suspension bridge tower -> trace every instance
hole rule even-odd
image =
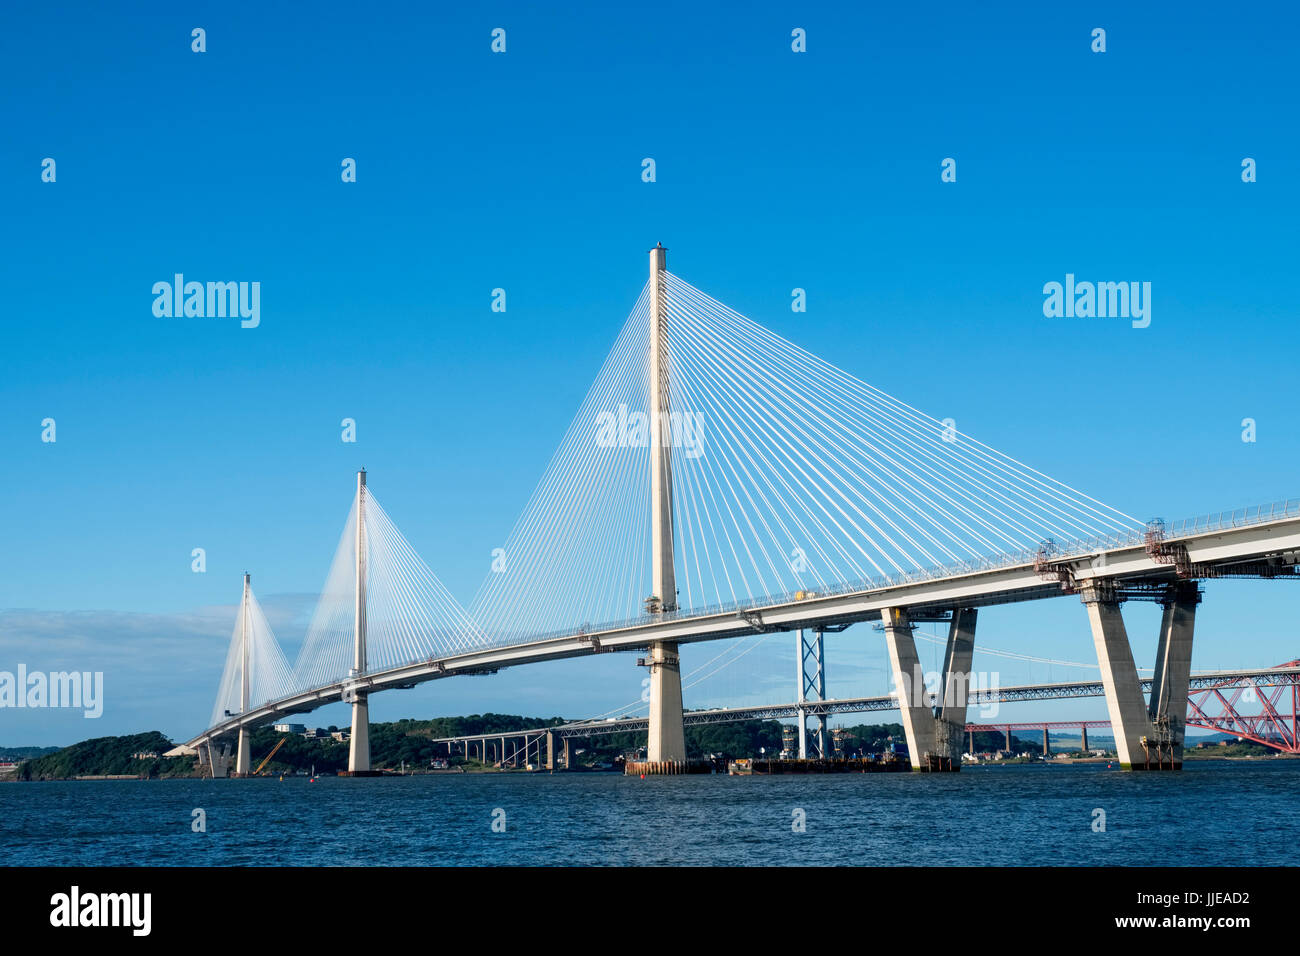
[[[667,249],[660,244],[650,251],[649,368],[650,468],[653,595],[648,604],[652,613],[663,614],[678,609],[674,568],[672,468],[672,449],[666,328],[665,279]],[[650,704],[647,761],[686,763],[678,645],[674,642],[657,641],[651,644],[647,661],[650,672]]]
[[[250,705],[250,627],[250,572],[244,572],[240,622],[241,632],[241,678],[240,709],[241,715],[246,715]],[[238,732],[236,767],[236,775],[241,777],[249,775],[251,771],[251,749],[250,732],[246,724],[241,726]]]
[[[365,517],[366,509],[366,472],[363,467],[357,474],[355,566],[354,663],[352,674],[353,680],[358,680],[366,673],[366,554],[367,550]],[[355,685],[351,690],[352,717],[349,752],[349,773],[363,775],[371,773],[367,694]]]

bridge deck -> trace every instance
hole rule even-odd
[[[189,747],[245,728],[265,725],[285,715],[308,712],[340,699],[346,688],[372,693],[457,675],[491,673],[503,667],[617,651],[643,651],[654,641],[686,643],[732,638],[767,631],[787,631],[879,620],[882,608],[908,607],[915,618],[963,607],[978,607],[1059,597],[1069,593],[1056,578],[1048,581],[1029,555],[1020,554],[985,560],[977,567],[965,566],[903,575],[878,585],[832,594],[787,595],[749,607],[642,618],[634,622],[479,649],[340,680],[262,704],[212,727],[189,742]],[[1235,512],[1186,526],[1192,530],[1167,536],[1163,543],[1176,548],[1207,578],[1256,572],[1260,562],[1271,561],[1278,577],[1300,580],[1295,571],[1300,549],[1300,502],[1288,502],[1280,509]],[[1077,587],[1100,581],[1122,585],[1154,585],[1179,580],[1176,564],[1152,556],[1139,535],[1089,549],[1089,543],[1079,543],[1050,557],[1053,569]]]

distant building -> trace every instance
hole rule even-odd
[[[303,733],[306,729],[305,725],[292,723],[275,724],[273,729],[277,732],[299,734]]]
[[[305,739],[321,739],[329,736],[329,732],[323,728],[314,728],[302,731],[301,734]]]
[[[130,758],[137,760],[144,760],[157,759],[159,755],[157,752],[151,751],[142,751],[140,752],[132,753]]]
[[[350,738],[350,731],[336,731],[330,734],[330,736],[333,740],[344,742],[348,741]]]

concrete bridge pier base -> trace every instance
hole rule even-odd
[[[943,678],[943,696],[939,718],[947,726],[936,733],[936,745],[946,740],[946,755],[955,771],[961,767],[962,731],[966,726],[977,612],[972,608],[960,608],[953,611],[945,653]]]
[[[352,719],[349,752],[349,773],[368,773],[371,769],[368,716],[368,700],[366,695],[357,693],[352,705]]]
[[[567,771],[574,770],[572,740],[573,739],[565,736],[562,740],[562,753],[564,768]]]
[[[973,609],[954,610],[947,643],[940,706],[932,708],[929,703],[908,612],[903,608],[886,608],[881,611],[895,685],[912,767],[918,770],[959,770],[961,765],[962,731],[965,725],[968,681],[973,650],[976,615]]]
[[[935,722],[933,714],[926,703],[924,682],[908,612],[902,608],[884,608],[881,612],[894,681],[894,692],[898,700],[912,768],[921,769],[926,766],[925,757],[935,750]]]
[[[1199,592],[1195,582],[1177,582],[1166,594],[1150,703],[1145,701],[1114,586],[1105,581],[1085,586],[1080,595],[1089,615],[1119,762],[1124,769],[1181,769],[1190,669],[1193,623]]]
[[[1201,592],[1195,582],[1185,581],[1171,586],[1165,597],[1161,628],[1148,711],[1164,751],[1157,759],[1162,762],[1166,759],[1172,769],[1181,769],[1188,699],[1195,615]]]
[[[200,762],[208,764],[213,779],[225,778],[228,774],[228,768],[227,745],[223,744],[219,753],[215,742],[209,741],[199,747]]]
[[[687,758],[684,733],[682,696],[678,650],[676,643],[658,642],[652,644],[647,662],[650,670],[650,703],[647,760],[651,762],[685,762]]]
[[[1113,730],[1118,759],[1123,769],[1144,768],[1147,760],[1141,741],[1154,733],[1149,717],[1118,601],[1112,589],[1101,585],[1084,587],[1081,597],[1088,614],[1101,673],[1107,707]]]
[[[242,777],[247,776],[251,773],[251,746],[249,729],[241,727],[238,733],[236,765],[236,776]]]

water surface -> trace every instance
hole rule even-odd
[[[458,774],[379,779],[285,779],[50,782],[0,785],[0,833],[7,865],[836,865],[1289,865],[1300,838],[1300,759],[1261,761],[1195,761],[1179,773],[1125,773],[1100,765],[979,767],[948,775],[901,774],[752,777],[707,776],[632,778],[609,774]],[[206,813],[206,833],[192,832],[193,809]],[[1105,832],[1094,832],[1095,809],[1105,811]],[[793,832],[801,810],[806,832]]]

